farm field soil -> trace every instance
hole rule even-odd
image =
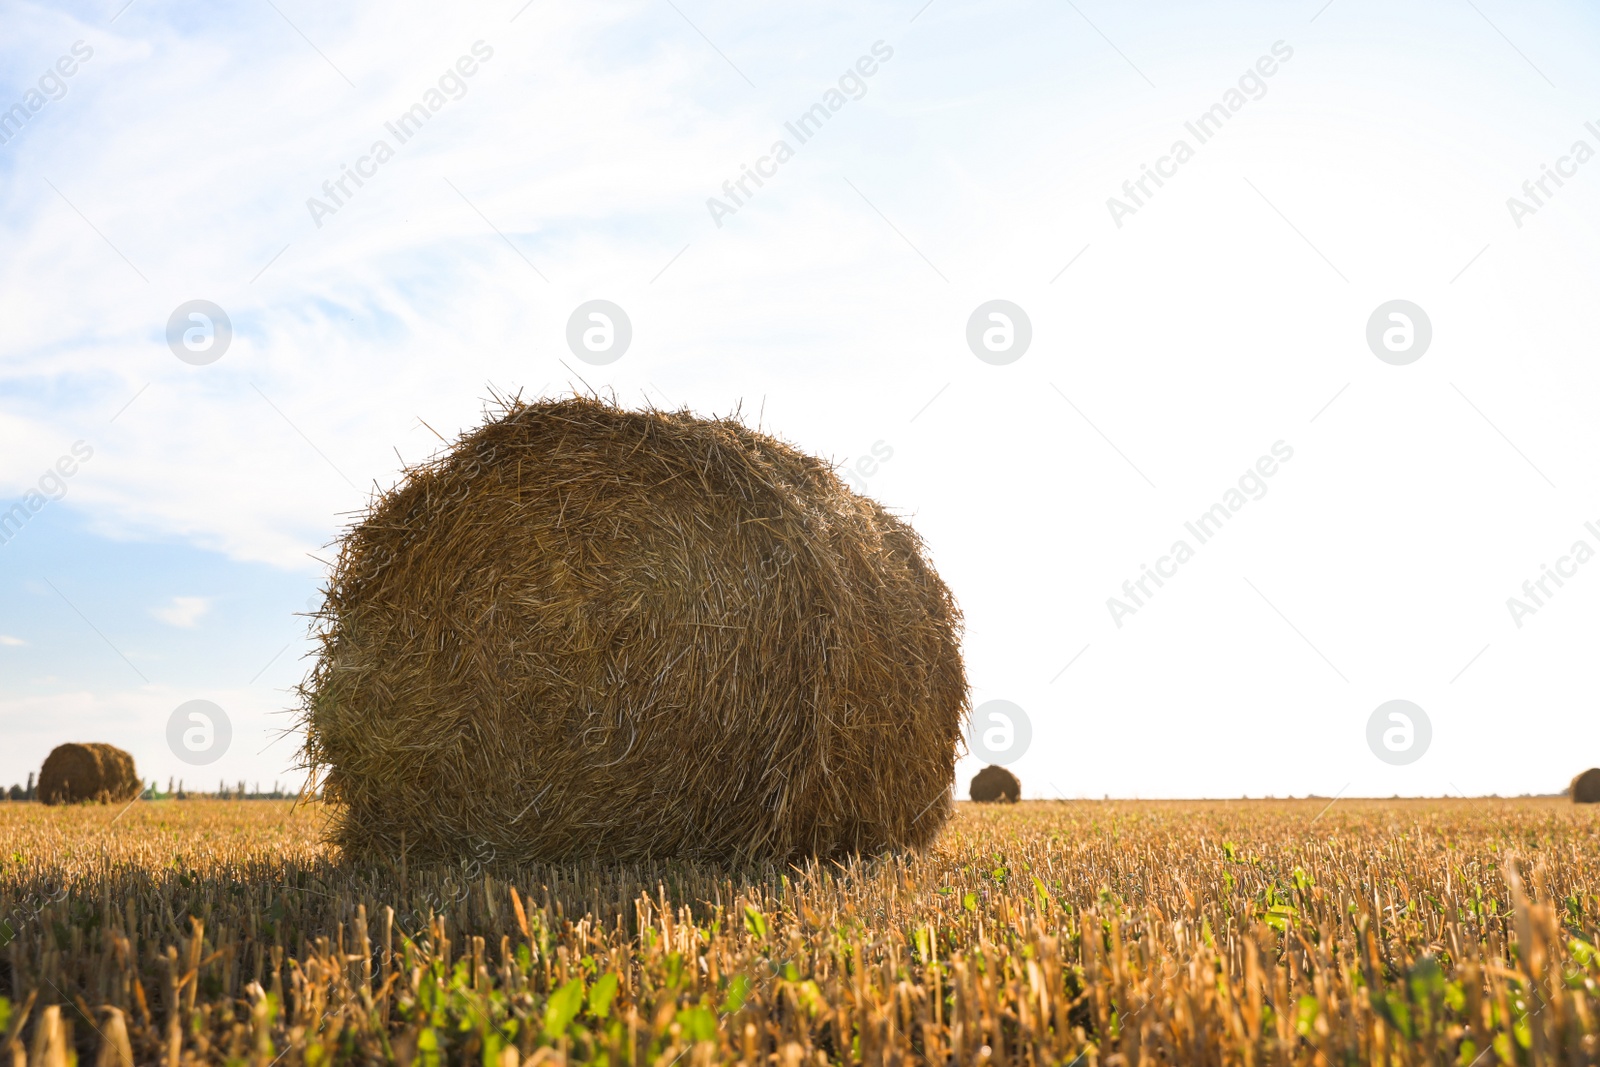
[[[137,801],[127,808],[0,803],[0,1054],[17,1064],[324,1064],[342,1062],[517,1065],[566,1063],[649,1064],[993,1063],[998,1064],[1595,1064],[1600,1056],[1600,808],[1553,799],[1344,800],[964,804],[924,854],[741,871],[675,864],[505,868],[481,842],[473,862],[449,867],[347,865],[321,838],[329,810],[269,801]]]

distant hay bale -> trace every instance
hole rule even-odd
[[[1575,803],[1600,803],[1600,768],[1591,768],[1581,773],[1573,779],[1569,789],[1570,796]]]
[[[976,774],[971,783],[969,793],[971,800],[978,802],[995,802],[1016,803],[1020,798],[1020,781],[1011,771],[1000,765],[991,765],[985,767]]]
[[[86,801],[122,803],[137,797],[143,788],[131,754],[112,745],[100,743],[68,743],[57,746],[46,758],[40,772],[37,790],[39,800],[47,804],[71,803]]]
[[[969,694],[959,650],[960,612],[910,526],[848,489],[827,464],[731,419],[703,420],[685,412],[629,411],[593,398],[538,402],[504,401],[485,423],[376,499],[343,539],[319,622],[320,656],[300,689],[306,763],[341,807],[332,834],[348,855],[448,859],[543,860],[681,858],[761,862],[925,846],[951,813],[948,793]]]

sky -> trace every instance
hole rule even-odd
[[[1008,761],[1031,798],[1549,794],[1600,758],[1592,650],[1600,592],[1594,296],[1600,216],[1600,13],[1581,3],[964,3],[948,0],[761,6],[678,0],[321,5],[290,0],[193,5],[109,2],[6,5],[0,52],[0,354],[0,782],[23,781],[61,741],[105,740],[130,750],[146,780],[298,782],[293,689],[310,667],[308,623],[337,540],[375,491],[479,421],[492,391],[549,397],[594,388],[628,404],[731,413],[861,474],[855,484],[915,525],[965,614],[964,653],[978,719],[956,790],[990,757]],[[632,338],[604,363],[568,340],[592,300],[623,310]]]

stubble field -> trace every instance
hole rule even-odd
[[[929,853],[774,870],[729,871],[679,865],[502,869],[485,848],[479,861],[451,868],[349,867],[319,841],[325,810],[270,801],[138,801],[126,809],[0,804],[0,1033],[13,1063],[321,1065],[334,1062],[699,1064],[942,1063],[1048,1064],[1580,1064],[1600,1062],[1600,811],[1558,799],[1433,801],[1042,802],[979,807],[964,803]]]

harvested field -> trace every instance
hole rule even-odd
[[[1600,1062],[1600,810],[1560,800],[963,803],[925,855],[739,872],[686,865],[497,868],[493,857],[433,870],[343,866],[320,838],[327,811],[273,802],[136,802],[127,809],[0,804],[3,1031],[11,1053],[42,1063],[75,1047],[80,1062],[306,1064],[337,1062],[766,1064],[929,1062],[1187,1064],[1559,1064]]]

